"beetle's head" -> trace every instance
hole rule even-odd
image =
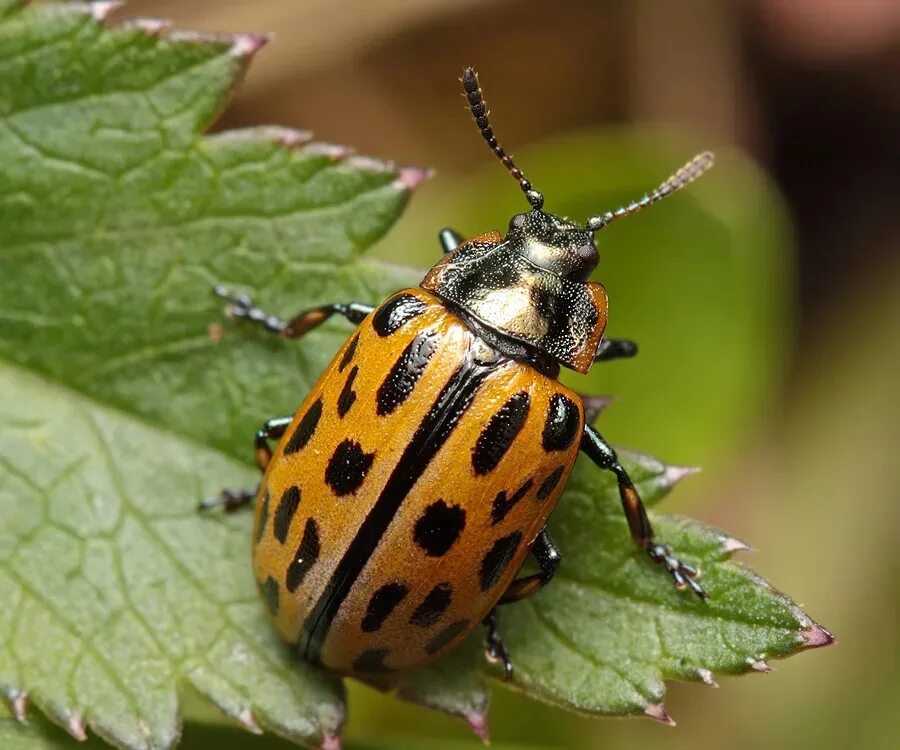
[[[465,69],[462,80],[470,108],[482,137],[522,188],[532,210],[512,216],[505,238],[496,233],[483,234],[459,246],[430,271],[421,285],[456,305],[489,330],[525,345],[528,351],[585,373],[589,369],[599,345],[606,323],[606,295],[600,283],[588,281],[599,260],[594,235],[612,221],[636,212],[687,185],[713,165],[712,153],[699,154],[650,193],[619,209],[589,218],[584,227],[544,211],[544,196],[532,186],[495,138],[477,77],[472,67]]]
[[[572,281],[587,281],[598,262],[599,258],[592,231],[534,207],[531,211],[514,215],[510,221],[506,239],[522,256],[535,266]]]

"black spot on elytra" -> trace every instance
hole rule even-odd
[[[567,397],[557,393],[551,398],[545,424],[542,435],[543,447],[545,451],[559,451],[568,449],[575,439],[580,422],[579,411],[575,403]]]
[[[424,333],[416,336],[405,349],[393,366],[378,389],[376,411],[379,416],[390,414],[409,397],[438,347],[440,336],[435,333]]]
[[[295,554],[294,558],[288,567],[286,575],[286,587],[289,592],[293,593],[300,585],[308,572],[318,559],[320,552],[320,542],[317,523],[314,519],[309,518],[306,523],[301,541]]]
[[[491,519],[493,525],[500,523],[514,506],[523,498],[533,485],[533,481],[530,477],[511,497],[507,499],[506,491],[500,491],[493,501]]]
[[[558,484],[564,471],[565,466],[559,466],[544,479],[539,488],[535,496],[537,500],[545,500],[551,494]]]
[[[338,367],[338,372],[343,372],[352,360],[355,355],[359,340],[359,332],[352,339],[344,353]]]
[[[516,531],[497,540],[483,558],[480,569],[480,585],[482,592],[487,592],[496,584],[510,563],[522,539],[523,535],[521,531]]]
[[[388,301],[376,311],[372,319],[373,328],[379,336],[385,337],[393,333],[406,323],[425,311],[427,305],[416,297],[410,294],[401,294]]]
[[[295,486],[290,486],[283,494],[277,508],[273,518],[273,532],[275,537],[280,543],[284,544],[292,521],[300,502],[301,494],[299,487]]]
[[[390,652],[390,649],[384,648],[379,649],[369,649],[361,653],[354,661],[352,667],[353,671],[360,673],[383,673],[392,671],[391,668],[384,664],[384,660]]]
[[[437,557],[444,555],[453,545],[464,528],[466,513],[464,509],[458,505],[448,505],[444,500],[440,499],[428,506],[416,522],[413,532],[414,541],[430,556]]]
[[[348,375],[342,390],[338,398],[337,405],[337,410],[340,418],[343,418],[357,399],[357,395],[353,388],[354,381],[359,371],[359,366],[354,366]]]
[[[524,425],[527,418],[530,404],[530,398],[527,392],[523,391],[513,395],[491,418],[478,438],[472,453],[472,464],[476,474],[481,475],[488,473],[496,467]]]
[[[283,451],[284,455],[289,455],[297,452],[303,449],[312,437],[320,420],[323,406],[321,396],[311,405],[300,421],[298,425]]]
[[[437,622],[449,606],[452,600],[452,585],[446,581],[435,586],[415,609],[410,618],[410,623],[423,628],[429,627]]]
[[[258,584],[261,597],[269,613],[272,617],[276,617],[279,609],[279,585],[276,579],[270,575],[263,584]]]
[[[325,481],[337,496],[343,496],[355,493],[362,484],[374,460],[375,453],[366,453],[358,442],[348,438],[341,442],[335,450],[326,468],[325,475]]]
[[[382,586],[373,594],[368,603],[366,613],[360,628],[365,632],[374,632],[380,629],[387,618],[406,596],[409,590],[407,586],[398,582],[391,582]]]
[[[264,495],[262,505],[260,509],[257,529],[255,538],[255,542],[258,544],[263,537],[269,514],[270,500],[270,494],[268,488]]]
[[[469,620],[465,619],[454,621],[439,633],[425,646],[425,650],[429,655],[433,655],[444,648],[469,627]]]

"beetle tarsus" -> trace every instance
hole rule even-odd
[[[233,489],[225,488],[216,496],[205,500],[199,503],[197,510],[203,512],[220,509],[227,513],[231,513],[248,506],[252,504],[257,494],[257,490],[241,489]]]
[[[500,635],[497,612],[494,608],[483,621],[488,630],[486,641],[486,654],[489,660],[502,665],[504,672],[504,679],[508,682],[512,681],[513,675],[513,665],[510,659],[508,650]]]
[[[673,555],[671,548],[666,544],[652,543],[647,546],[647,552],[653,561],[663,566],[670,575],[678,589],[690,588],[698,597],[705,601],[707,597],[705,590],[696,580],[699,576],[699,570],[691,565],[683,562]]]

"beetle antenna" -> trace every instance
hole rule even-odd
[[[544,201],[543,196],[540,192],[533,188],[522,172],[514,163],[512,157],[507,154],[496,138],[490,125],[488,112],[478,80],[477,74],[473,68],[467,67],[464,71],[462,79],[463,87],[468,101],[469,107],[481,134],[491,149],[518,183],[532,207],[536,209],[541,209]]]
[[[668,178],[652,192],[625,206],[602,215],[589,218],[586,225],[587,229],[593,232],[600,230],[613,221],[637,212],[649,205],[658,201],[676,192],[692,182],[713,166],[714,162],[714,156],[712,152],[707,151],[698,154]]]

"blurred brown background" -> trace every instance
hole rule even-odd
[[[837,647],[779,664],[777,673],[724,681],[722,691],[675,685],[666,704],[681,725],[675,731],[643,721],[592,721],[528,703],[498,690],[492,720],[497,740],[570,747],[777,747],[894,748],[900,746],[897,619],[899,474],[895,455],[900,445],[900,4],[895,0],[679,0],[574,0],[565,4],[548,0],[305,0],[132,0],[120,14],[173,18],[178,27],[218,31],[275,31],[217,129],[274,122],[311,130],[324,140],[350,144],[362,153],[436,168],[436,177],[416,196],[403,223],[423,237],[412,261],[423,264],[436,252],[431,216],[446,194],[474,174],[494,169],[496,184],[513,193],[467,119],[456,80],[467,63],[478,67],[500,139],[513,153],[572,132],[651,124],[715,148],[740,148],[759,164],[782,193],[792,229],[794,258],[786,257],[786,304],[773,329],[773,351],[758,345],[758,361],[771,364],[773,388],[746,396],[758,418],[725,439],[741,449],[727,459],[697,455],[713,474],[692,493],[686,488],[670,504],[746,537],[760,550],[748,561],[799,600],[840,638]],[[400,748],[414,735],[466,739],[465,730],[454,723],[360,689],[354,691],[349,736],[368,740],[394,736]],[[468,232],[504,226],[506,214],[498,211],[492,226],[467,226],[459,215],[444,219]]]

